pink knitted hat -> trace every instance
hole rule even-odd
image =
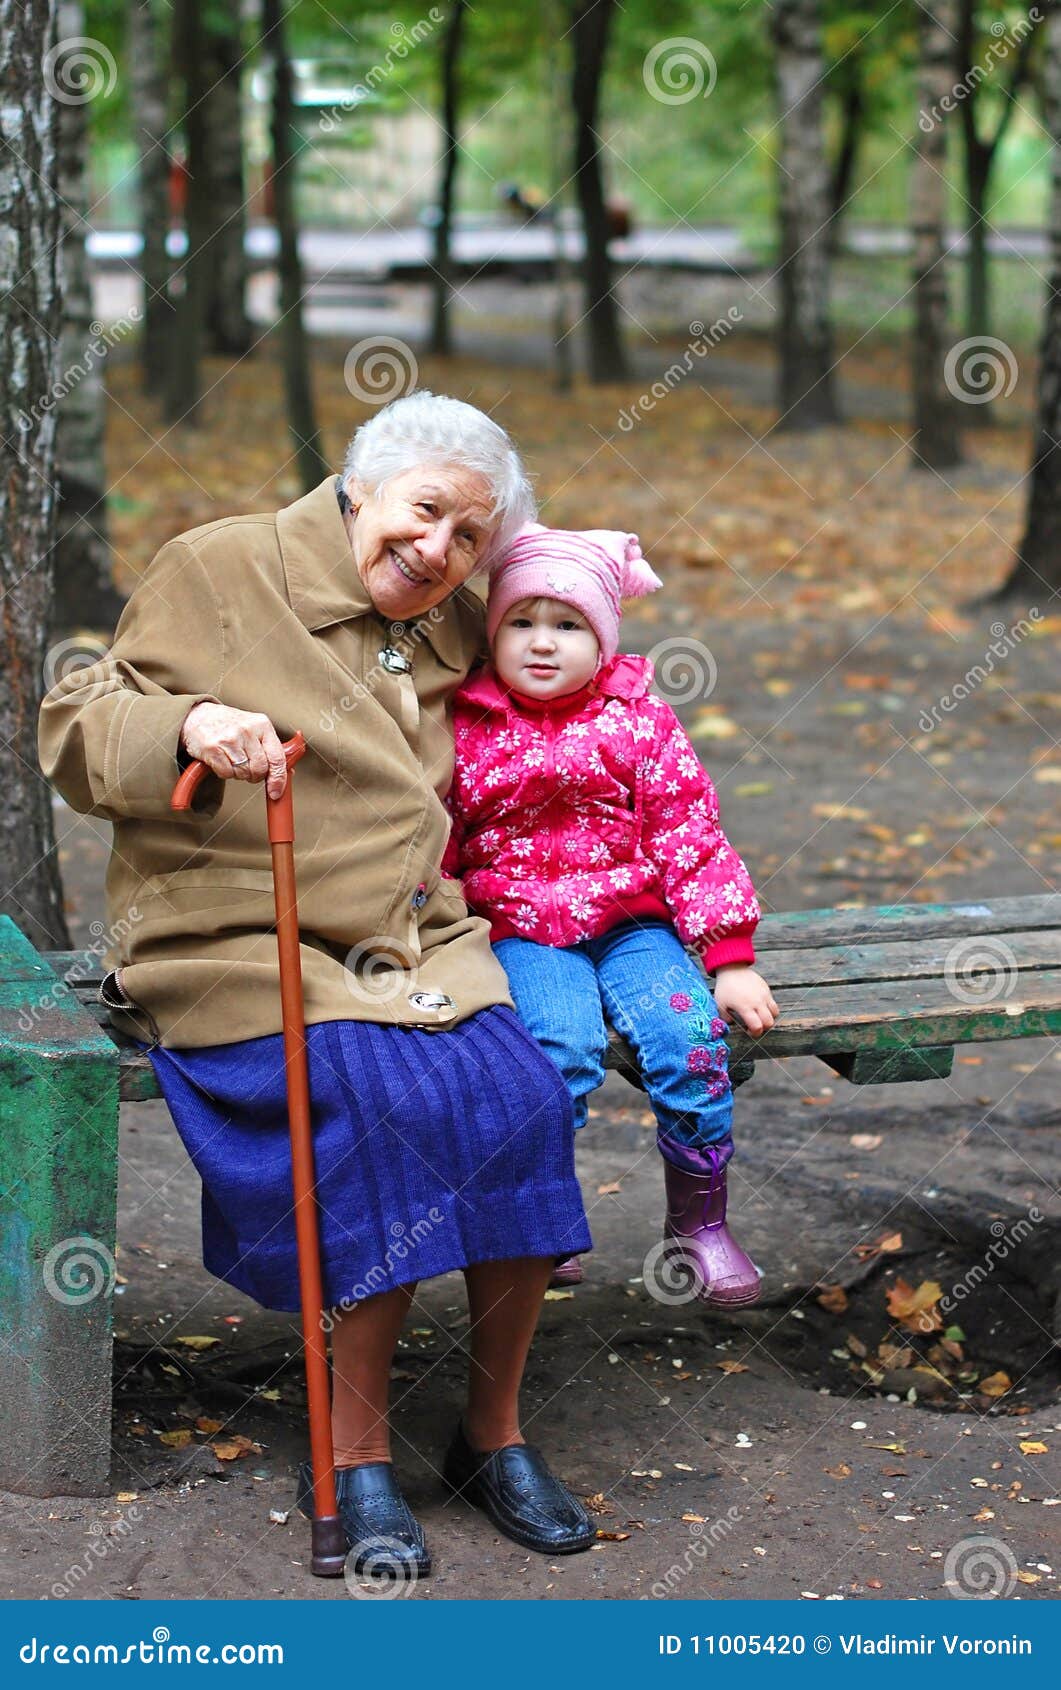
[[[607,530],[565,531],[530,522],[524,525],[491,570],[487,612],[487,634],[492,643],[499,625],[512,605],[525,598],[548,597],[571,605],[583,614],[599,641],[602,662],[608,662],[617,652],[622,597],[640,597],[663,586],[643,556],[638,538],[632,534]]]

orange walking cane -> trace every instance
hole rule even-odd
[[[292,766],[306,751],[304,738],[298,731],[282,746],[289,769],[283,794],[275,800],[266,795],[268,831],[272,855],[281,998],[303,1338],[305,1351],[314,1512],[311,1528],[311,1571],[318,1576],[342,1576],[347,1552],[346,1534],[339,1516],[335,1486],[326,1343],[322,1320],[323,1296],[308,1079],[293,842]],[[197,788],[209,769],[197,759],[181,774],[172,792],[171,809],[187,811]]]

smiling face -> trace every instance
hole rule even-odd
[[[476,568],[494,532],[489,484],[481,474],[450,466],[424,467],[394,476],[373,494],[354,480],[346,488],[357,513],[346,518],[355,565],[376,609],[388,619],[406,621],[426,613],[462,584]]]
[[[504,684],[532,698],[546,700],[578,691],[596,672],[600,650],[598,640],[579,610],[554,598],[523,599],[512,606],[496,630],[492,651],[495,670]]]

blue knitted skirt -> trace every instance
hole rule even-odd
[[[571,1103],[563,1078],[509,1007],[484,1008],[444,1033],[348,1020],[311,1024],[306,1031],[326,1309],[485,1260],[566,1255],[593,1248],[574,1167]],[[161,1090],[202,1184],[203,1261],[207,1270],[271,1309],[294,1312],[300,1308],[282,1034],[211,1047],[148,1050]]]

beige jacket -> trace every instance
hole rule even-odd
[[[466,588],[407,628],[380,618],[359,579],[331,479],[278,514],[226,518],[190,531],[162,547],[127,605],[107,657],[59,682],[44,699],[38,732],[42,769],[73,809],[110,820],[115,828],[107,878],[108,965],[119,972],[104,983],[119,1028],[168,1047],[210,1046],[279,1032],[281,1021],[272,878],[264,786],[207,776],[189,813],[170,810],[180,729],[191,706],[205,699],[269,715],[282,740],[301,730],[309,750],[294,768],[295,851],[306,1024],[343,1019],[445,1028],[488,1005],[512,1003],[505,976],[489,947],[487,922],[468,913],[457,884],[439,877],[449,820],[443,802],[452,774],[451,699],[482,644],[482,605]],[[411,672],[390,672],[378,656],[389,645],[411,660]]]

